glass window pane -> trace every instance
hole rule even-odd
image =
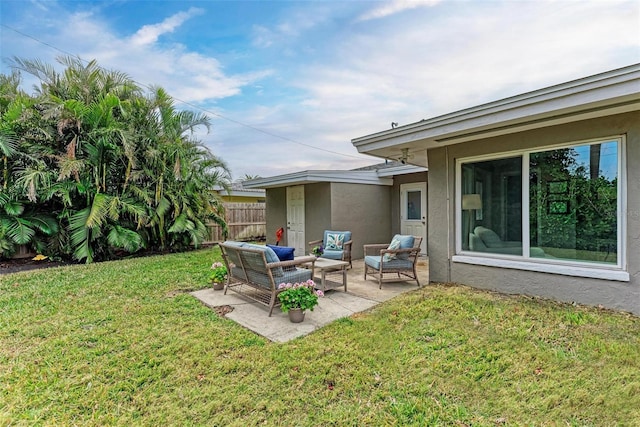
[[[574,147],[530,154],[530,256],[617,264],[617,217],[618,144],[616,140],[602,143]]]
[[[422,216],[421,209],[421,191],[408,191],[407,194],[407,216],[406,216],[408,220],[420,220]]]
[[[509,158],[480,162],[462,164],[462,189],[461,211],[462,223],[462,246],[464,250],[510,255],[522,255],[522,157]]]

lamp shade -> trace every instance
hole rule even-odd
[[[475,210],[482,209],[482,202],[480,194],[466,194],[462,196],[462,210]]]

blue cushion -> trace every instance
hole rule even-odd
[[[400,240],[394,237],[391,242],[389,246],[386,248],[389,250],[395,250],[400,249]],[[396,258],[396,254],[394,253],[385,253],[383,256],[383,262],[388,262]]]
[[[384,273],[385,270],[402,269],[412,269],[413,265],[412,261],[397,258],[387,262],[385,261],[382,263],[383,267],[382,269]],[[378,255],[370,255],[365,257],[365,264],[377,270],[381,269],[380,268],[380,263],[381,257]]]
[[[231,241],[225,241],[224,244],[230,246],[238,247],[242,247],[246,245],[246,243],[245,242]]]
[[[404,235],[396,234],[393,238],[392,240],[399,240],[400,244],[399,249],[402,249],[413,248],[414,242],[414,237],[411,235]],[[397,255],[397,258],[402,259],[408,259],[409,255],[406,253],[402,253]]]
[[[236,265],[241,265],[241,262],[236,251],[232,250],[227,250],[226,252],[228,256],[230,262]],[[225,241],[224,244],[231,247],[235,247],[240,248],[244,246],[246,242],[229,241]]]
[[[267,263],[271,263],[278,262],[280,261],[278,257],[272,249],[267,246],[247,243],[243,247],[261,250],[265,252],[265,256]]]
[[[294,254],[295,248],[291,247],[282,247],[274,245],[265,245],[268,247],[272,249],[276,254],[280,261],[285,261],[294,260]]]
[[[343,250],[343,243],[351,240],[351,231],[337,231],[325,230],[324,233],[323,244],[324,242],[325,249],[339,250]],[[333,241],[338,240],[341,242],[339,247],[331,247],[329,240],[330,240],[329,235],[339,235],[339,239],[330,239]]]
[[[343,252],[342,250],[325,250],[322,256],[320,257],[324,258],[336,260],[342,260]]]

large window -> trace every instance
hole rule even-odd
[[[541,260],[550,263],[590,263],[602,265],[621,266],[621,189],[620,174],[622,138],[606,140],[561,147],[540,151],[529,151],[492,158],[462,160],[458,163],[459,191],[458,205],[459,231],[458,240],[460,252],[518,259]]]

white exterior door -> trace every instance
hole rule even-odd
[[[296,248],[294,252],[297,256],[302,256],[306,254],[307,250],[305,240],[305,214],[304,191],[304,186],[286,187],[287,209],[287,246]]]
[[[422,236],[421,253],[426,255],[427,251],[427,213],[426,190],[426,183],[411,183],[409,184],[401,184],[400,189],[401,195],[400,199],[401,203],[400,209],[401,221],[401,233],[407,235]]]

